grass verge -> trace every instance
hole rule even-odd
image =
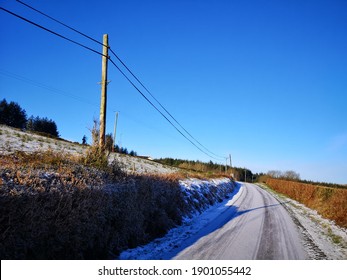
[[[293,199],[303,204],[312,209],[316,209],[318,213],[324,217],[335,221],[337,225],[347,228],[347,189],[337,188],[331,188],[291,181],[270,178],[265,182],[269,187],[280,193],[284,194]]]

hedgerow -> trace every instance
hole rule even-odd
[[[292,181],[281,180],[279,179],[268,178],[265,183],[273,189],[288,196],[293,199],[298,201],[315,210],[324,217],[335,221],[339,225],[347,228],[347,189],[339,188],[332,188]]]
[[[82,164],[80,159],[50,152],[30,154],[19,153],[0,157],[0,259],[103,259],[114,258],[123,249],[135,247],[164,234],[172,227],[181,223],[184,210],[184,202],[176,178],[161,176],[152,176],[128,175],[122,172],[115,162],[105,169],[96,168]]]

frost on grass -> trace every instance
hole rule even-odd
[[[156,239],[150,243],[143,246],[139,246],[133,249],[123,251],[120,255],[120,259],[167,259],[167,253],[179,247],[186,239],[195,234],[201,229],[212,221],[222,212],[228,207],[227,202],[230,198],[237,193],[238,189],[236,183],[226,178],[222,178],[220,179],[205,180],[191,179],[181,180],[179,181],[184,200],[186,212],[182,225],[171,229],[164,237]]]
[[[3,125],[0,125],[0,155],[5,155],[20,151],[28,153],[38,152],[50,150],[54,152],[59,152],[76,155],[85,155],[88,146],[57,139],[54,140],[43,136],[28,132],[26,132]],[[165,166],[161,164],[147,160],[126,155],[122,155],[114,153],[109,155],[109,162],[111,163],[115,160],[119,162],[124,167],[124,171],[129,173],[144,174],[168,174],[178,172],[178,169],[173,167]]]
[[[21,131],[21,130],[9,127],[4,125],[0,125],[0,128],[2,132],[0,135],[0,155],[4,155],[9,154],[20,151],[23,152],[36,152],[50,149],[56,151],[67,153],[78,154],[83,154],[86,147],[71,142],[60,140],[55,140],[34,133]]]
[[[128,175],[118,167],[117,162],[110,166],[101,169],[82,164],[80,159],[48,151],[50,152],[28,154],[21,152],[0,157],[0,258],[5,259],[100,259],[113,258],[122,250],[143,244],[163,235],[174,226],[182,223],[183,207],[183,198],[177,180],[160,176]]]
[[[183,193],[179,181],[182,175],[176,174],[163,175],[163,173],[175,173],[177,169],[166,167],[160,164],[133,157],[125,156],[120,160],[106,168],[87,164],[83,158],[87,155],[85,146],[59,140],[55,140],[0,125],[0,245],[0,255],[2,259],[96,259],[115,258],[120,251],[147,243],[156,238],[164,235],[172,228],[185,222],[183,217],[192,216],[222,198],[233,186],[231,182],[223,181],[211,181],[209,185],[205,182],[198,186],[196,181],[185,182],[188,192]],[[114,157],[110,156],[108,161],[113,162]],[[196,203],[200,198],[202,203]]]

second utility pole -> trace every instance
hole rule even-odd
[[[106,120],[106,116],[107,94],[107,76],[108,54],[108,34],[104,34],[103,37],[103,48],[102,65],[102,69],[101,90],[101,95],[100,116],[100,124],[99,141],[99,145],[100,149],[105,147],[105,142]]]
[[[117,111],[115,116],[114,131],[113,140],[113,144],[112,151],[115,152],[116,140],[116,133],[118,118],[118,111]]]

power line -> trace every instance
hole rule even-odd
[[[13,73],[3,69],[0,69],[0,75],[2,75],[27,83],[46,90],[56,94],[68,97],[74,99],[79,102],[87,104],[94,107],[98,107],[100,105],[96,103],[95,103],[90,100],[80,96],[75,95],[69,92],[56,88],[53,87],[40,82],[38,82],[20,75]],[[113,107],[111,110],[116,111]]]
[[[117,55],[112,49],[110,49],[111,53],[115,55],[115,56],[128,71],[136,80],[150,95],[159,105],[180,127],[194,140],[203,148],[208,152],[219,158],[223,158],[224,159],[226,157],[219,156],[212,152],[203,145],[194,137],[187,131],[165,107],[159,101],[146,87],[136,76],[126,65]]]
[[[28,4],[24,3],[23,1],[17,0],[15,0],[19,3],[33,10],[50,19],[58,23],[75,32],[97,43],[101,45],[103,45],[103,43],[102,43],[97,40],[74,28],[56,19],[37,9],[33,7]]]
[[[12,73],[8,71],[1,69],[0,70],[0,74],[11,78],[16,79],[46,90],[50,91],[50,92],[65,96],[72,98],[80,102],[82,102],[93,106],[97,106],[97,104],[95,104],[89,100],[84,98],[67,92],[50,86],[44,84],[27,78],[17,74]]]
[[[107,46],[108,47],[110,51],[132,76],[146,91],[159,105],[174,121],[182,129],[196,142],[204,149],[209,153],[219,158],[223,158],[224,159],[225,157],[217,155],[211,151],[198,141],[192,134],[188,132],[178,120],[165,108],[162,104],[148,89],[139,79],[129,68],[112,49],[111,47]],[[54,21],[75,32],[99,44],[99,45],[103,45],[103,43],[102,43],[88,35],[62,22],[33,7],[19,0],[15,0],[19,3],[25,6],[46,17]]]
[[[143,93],[127,76],[117,65],[112,59],[109,59],[109,60],[118,70],[126,79],[141,95],[150,105],[166,119],[177,131],[178,132],[193,145],[202,152],[206,155],[217,160],[219,160],[218,158],[214,158],[216,157],[210,155],[203,150],[193,142],[187,136],[183,134],[181,130],[180,130],[160,111]]]
[[[0,9],[18,18],[44,30],[53,34],[70,42],[80,46],[91,51],[100,55],[102,56],[104,55],[100,52],[93,49],[78,42],[68,38],[60,34],[45,27],[30,20],[21,16],[6,9],[2,7],[0,7]]]
[[[217,160],[221,158],[226,158],[215,154],[208,149],[203,145],[186,130],[159,101],[145,86],[137,77],[126,65],[113,50],[109,48],[112,54],[114,54],[117,59],[126,69],[133,77],[150,95],[169,116],[196,142],[206,151],[203,150],[198,146],[190,139],[169,120],[167,116],[154,105],[145,95],[129,78],[116,64],[109,56],[108,58],[110,61],[120,72],[128,81],[142,96],[145,100],[151,104],[153,108],[161,114],[178,132],[192,144],[202,152],[208,156]],[[76,41],[66,37],[54,31],[47,28],[28,19],[21,16],[2,7],[0,9],[24,21],[42,29],[59,37],[82,47],[100,55],[104,57],[104,54],[91,48]],[[21,1],[17,0],[16,1],[39,13],[68,28],[89,39],[101,45],[104,43],[101,43],[95,39],[67,25],[40,11]]]

